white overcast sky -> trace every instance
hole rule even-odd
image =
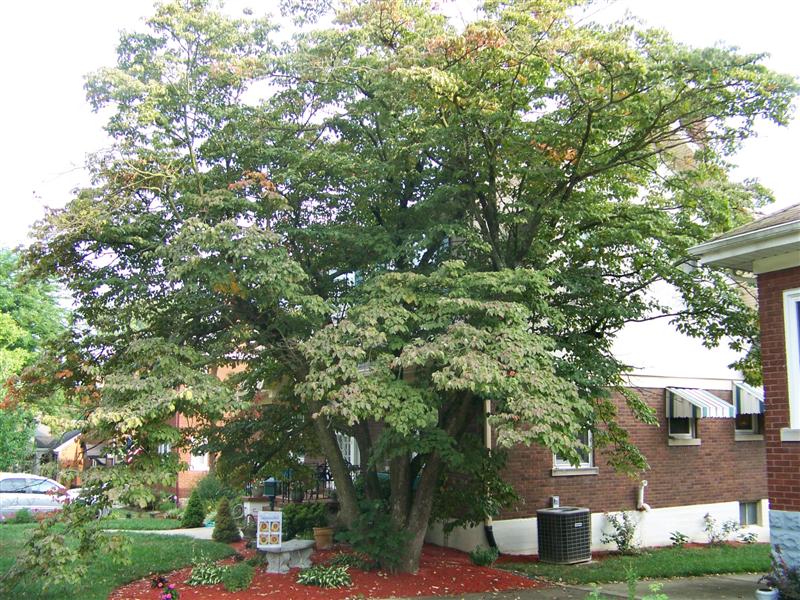
[[[0,228],[0,246],[14,246],[25,243],[29,226],[43,214],[44,206],[61,206],[70,198],[70,190],[87,182],[82,168],[87,154],[103,148],[106,142],[100,117],[91,113],[84,97],[83,75],[114,63],[119,30],[140,28],[142,19],[153,11],[149,0],[30,0],[3,2],[0,12],[0,63],[2,70],[0,168],[3,174]],[[787,0],[670,0],[620,0],[598,5],[598,16],[606,20],[629,10],[651,25],[667,28],[678,40],[695,45],[711,45],[720,40],[749,51],[770,52],[769,67],[800,77],[800,35],[797,28],[800,3]],[[762,126],[759,138],[749,143],[737,159],[740,177],[757,177],[775,192],[779,207],[796,203],[797,151],[800,146],[800,125],[795,123],[788,128]],[[231,13],[250,6],[256,14],[268,12],[277,4],[269,0],[236,0],[227,4]],[[445,2],[448,12],[459,12],[458,1]]]

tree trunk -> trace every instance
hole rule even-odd
[[[333,431],[329,426],[328,420],[322,416],[313,419],[314,425],[322,451],[328,461],[333,477],[336,488],[339,505],[339,516],[344,526],[348,528],[352,526],[359,514],[358,506],[355,489],[349,470],[345,462]]]

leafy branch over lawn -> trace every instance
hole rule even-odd
[[[24,598],[28,600],[106,600],[109,594],[119,586],[156,572],[168,572],[191,564],[201,553],[214,561],[230,555],[234,552],[228,545],[202,540],[197,540],[182,536],[165,536],[141,534],[122,534],[127,541],[130,561],[125,564],[114,563],[109,557],[101,555],[96,559],[86,563],[87,571],[85,577],[73,584],[66,583],[54,585],[46,590],[42,589],[41,580],[31,577],[24,577],[5,597]],[[5,525],[0,528],[0,577],[6,574],[37,526],[31,525]]]

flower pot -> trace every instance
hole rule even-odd
[[[756,600],[778,600],[779,596],[779,590],[772,588],[760,588],[756,590],[755,595]]]
[[[313,531],[315,546],[317,550],[327,549],[331,548],[333,544],[333,536],[334,530],[330,527],[314,527]]]

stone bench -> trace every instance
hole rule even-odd
[[[311,566],[310,560],[313,550],[314,544],[314,540],[304,540],[294,539],[284,543],[278,548],[264,548],[259,550],[267,553],[267,573],[287,573],[292,567],[307,568]]]

